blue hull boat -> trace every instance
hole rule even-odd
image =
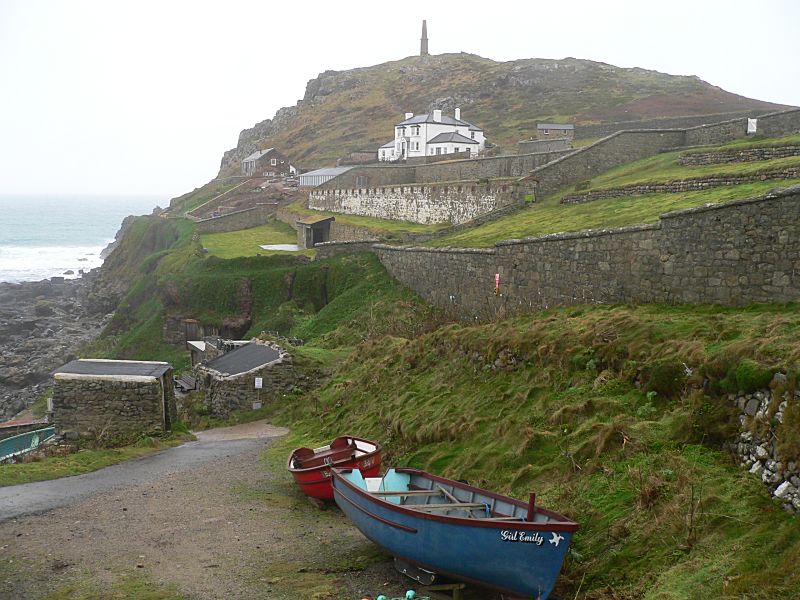
[[[333,469],[333,489],[336,503],[365,536],[397,558],[425,570],[508,594],[545,600],[552,590],[573,534],[579,525],[557,513],[535,506],[535,496],[527,503],[414,469],[389,469],[383,477],[363,477],[359,470]]]

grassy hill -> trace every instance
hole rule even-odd
[[[374,66],[338,72],[328,70],[309,82],[304,96],[297,106],[280,109],[274,117],[241,132],[237,148],[226,152],[221,165],[220,176],[234,172],[239,160],[256,149],[274,146],[281,148],[302,167],[309,168],[332,164],[336,158],[355,150],[374,150],[393,136],[393,127],[406,111],[422,113],[439,107],[450,113],[457,106],[461,107],[463,118],[484,128],[491,143],[513,150],[519,140],[535,134],[537,122],[548,121],[587,123],[660,117],[711,114],[761,108],[776,108],[780,105],[742,97],[712,86],[696,77],[670,75],[638,68],[627,69],[592,61],[567,58],[562,60],[534,59],[498,62],[470,54],[461,53],[422,57],[415,56]]]

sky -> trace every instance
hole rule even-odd
[[[372,65],[418,53],[421,21],[427,19],[431,54],[466,51],[496,60],[573,57],[682,75],[693,75],[736,94],[789,105],[800,105],[800,52],[797,47],[800,5],[797,0],[664,1],[596,0],[457,2],[308,1],[100,0],[0,0],[0,194],[156,195],[167,199],[194,189],[216,176],[223,151],[235,147],[240,131],[274,115],[278,108],[295,104],[303,95],[307,81],[328,69],[339,70]]]

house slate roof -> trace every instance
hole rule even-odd
[[[241,161],[243,162],[251,162],[256,160],[275,149],[271,147],[266,149],[257,151],[248,156]]]
[[[454,126],[467,126],[470,130],[479,131],[483,131],[480,128],[466,121],[456,119],[447,115],[442,115],[441,120],[439,121],[433,121],[433,114],[420,114],[396,124],[396,126],[402,126],[426,123],[435,123]]]
[[[572,124],[543,123],[539,123],[541,124],[537,124],[537,129],[544,129],[565,130],[570,130],[574,129],[574,125]]]
[[[395,141],[393,138],[392,140],[381,146],[380,145],[380,149],[387,148],[394,148],[395,146]]]
[[[479,144],[479,142],[473,139],[464,136],[456,132],[448,132],[446,133],[441,133],[436,136],[427,142],[428,144],[445,143],[450,142],[464,144]]]
[[[159,378],[171,368],[171,364],[164,362],[155,362],[95,359],[76,359],[53,371],[53,375],[61,374],[70,375],[134,377],[152,377]]]
[[[280,358],[280,353],[268,345],[252,342],[237,349],[222,355],[204,365],[208,369],[223,373],[230,375],[237,375],[268,364]]]

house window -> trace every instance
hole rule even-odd
[[[456,153],[460,152],[459,148],[457,147],[455,147],[454,150],[455,154]]]
[[[412,128],[412,135],[419,135],[420,133],[420,128],[419,126],[415,126],[413,127]]]
[[[271,166],[277,166],[277,160],[276,158],[272,158],[270,161]]]
[[[359,188],[364,188],[368,186],[369,179],[368,176],[364,175],[358,175],[356,178],[356,186]]]
[[[438,148],[437,146],[436,151],[436,155],[440,155],[441,153],[441,148]]]
[[[471,139],[475,139],[475,132],[473,131],[470,132],[471,138]]]
[[[549,129],[543,129],[542,131],[544,135],[549,135]]]

